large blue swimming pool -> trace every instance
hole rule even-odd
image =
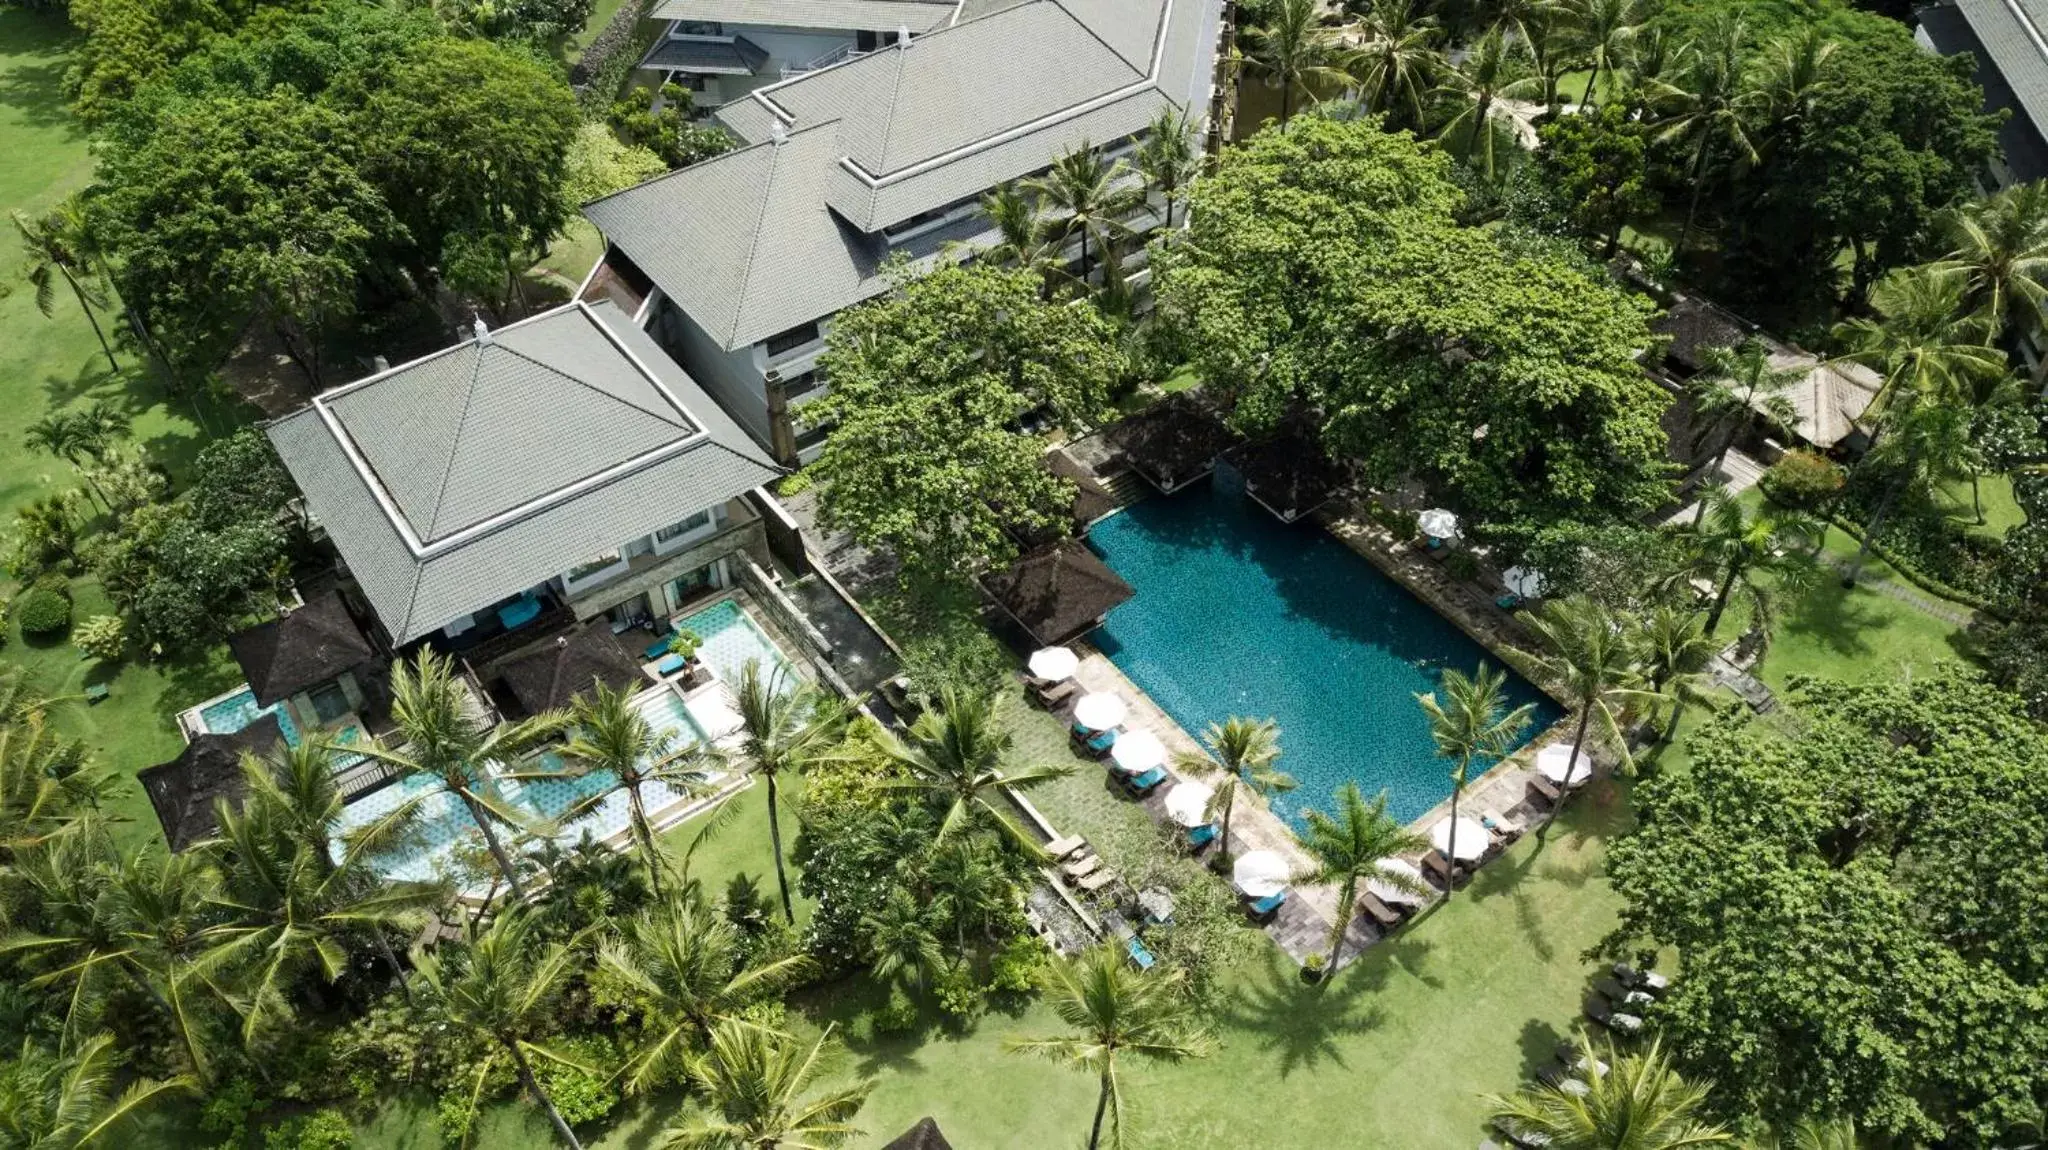
[[[1093,639],[1126,675],[1192,734],[1232,715],[1276,718],[1281,728],[1282,766],[1302,784],[1274,807],[1298,827],[1305,808],[1329,808],[1331,795],[1347,780],[1357,780],[1368,798],[1384,788],[1393,814],[1405,822],[1419,817],[1449,795],[1448,765],[1434,756],[1425,718],[1413,695],[1436,689],[1442,668],[1472,669],[1490,656],[1459,629],[1313,523],[1284,526],[1243,496],[1227,469],[1217,479],[1177,494],[1144,501],[1094,526],[1089,542],[1137,593],[1112,613]],[[1559,707],[1510,671],[1511,702],[1539,705],[1530,736],[1559,717]]]

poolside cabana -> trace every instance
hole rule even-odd
[[[928,1116],[920,1119],[910,1130],[884,1146],[881,1150],[952,1150],[951,1144],[944,1136],[934,1119]]]
[[[529,715],[568,706],[574,696],[588,692],[597,680],[617,689],[647,682],[639,663],[621,644],[606,621],[600,618],[499,665],[499,678],[514,701]]]
[[[1226,456],[1244,478],[1246,494],[1281,521],[1291,525],[1332,498],[1345,484],[1347,477],[1343,467],[1330,460],[1314,437],[1297,424],[1270,438],[1235,449]]]
[[[382,680],[383,655],[353,615],[339,591],[332,589],[315,595],[277,620],[246,629],[229,638],[229,648],[242,670],[259,706],[283,705],[303,728],[345,722],[346,716],[367,710],[368,694]]]
[[[1239,441],[1239,437],[1211,410],[1182,393],[1162,401],[1110,429],[1105,434],[1128,466],[1160,491],[1169,494],[1210,473],[1218,457]]]
[[[1081,542],[1066,539],[1024,555],[1005,570],[985,577],[981,582],[989,597],[1040,646],[1062,645],[1092,630],[1102,622],[1108,611],[1131,598],[1135,591]]]
[[[1050,473],[1074,484],[1075,496],[1067,511],[1068,528],[1064,533],[1054,529],[1029,529],[1014,525],[1009,533],[1027,548],[1043,546],[1065,536],[1082,537],[1098,521],[1115,511],[1119,505],[1109,491],[1089,468],[1075,459],[1063,448],[1045,453],[1043,464]]]
[[[264,713],[242,730],[227,734],[201,734],[193,738],[175,760],[139,771],[137,775],[156,813],[172,851],[181,851],[214,835],[218,829],[215,807],[217,799],[238,806],[247,791],[239,760],[245,752],[266,756],[283,740],[283,731],[274,713]]]

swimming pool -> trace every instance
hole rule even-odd
[[[252,688],[244,687],[241,691],[217,700],[201,708],[199,714],[202,727],[207,733],[226,734],[242,731],[266,714],[275,714],[285,739],[292,746],[299,745],[300,735],[287,710],[277,703],[267,707],[258,706]]]
[[[1192,734],[1234,715],[1276,719],[1281,727],[1282,767],[1302,785],[1274,802],[1275,810],[1298,827],[1307,808],[1329,809],[1333,793],[1354,778],[1369,798],[1384,788],[1392,815],[1406,822],[1418,818],[1449,795],[1448,764],[1434,756],[1426,719],[1413,695],[1436,689],[1443,668],[1471,670],[1489,657],[1477,643],[1363,558],[1311,523],[1285,527],[1244,498],[1233,473],[1222,467],[1213,481],[1169,497],[1148,499],[1094,526],[1088,542],[1137,592],[1114,611],[1092,639],[1139,688]],[[1530,737],[1561,716],[1557,705],[1510,670],[1510,704],[1537,703]]]
[[[771,675],[777,667],[787,668],[788,664],[781,651],[759,626],[735,600],[726,598],[681,620],[679,625],[702,638],[699,657],[720,681],[735,687],[748,660],[760,660],[763,675]]]

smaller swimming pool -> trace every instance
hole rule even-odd
[[[699,656],[717,679],[729,685],[737,685],[747,661],[759,660],[764,676],[789,665],[781,651],[754,619],[734,599],[726,598],[681,620],[679,625],[702,638]]]
[[[277,703],[266,707],[258,706],[252,688],[244,687],[241,691],[217,700],[200,709],[199,716],[204,732],[216,734],[228,734],[242,731],[266,714],[275,714],[287,743],[296,747],[300,741],[300,735],[287,710]]]

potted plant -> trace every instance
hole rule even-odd
[[[693,685],[700,680],[702,666],[697,657],[702,644],[702,637],[688,629],[680,629],[670,638],[667,649],[669,653],[681,657],[684,662],[683,676],[685,685]]]
[[[1319,983],[1325,976],[1327,961],[1327,957],[1319,952],[1309,955],[1304,961],[1301,972],[1302,981],[1311,984]]]

